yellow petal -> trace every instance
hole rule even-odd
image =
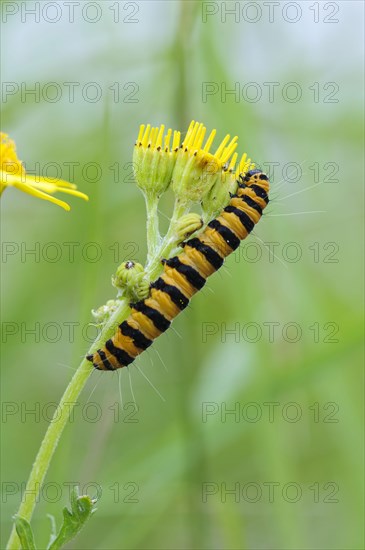
[[[167,133],[165,137],[164,146],[165,150],[169,150],[171,137],[172,133],[172,129],[170,128]]]
[[[145,127],[145,125],[141,124],[143,125],[140,125],[139,133],[137,139],[137,143],[140,143],[142,140]]]
[[[234,168],[236,164],[238,156],[238,154],[239,153],[235,152],[231,159],[231,160],[228,167],[228,171],[232,171]]]
[[[53,183],[48,181],[44,178],[27,174],[21,176],[17,176],[0,171],[0,181],[2,185],[18,187],[22,184],[29,188],[37,189],[43,192],[52,194],[57,192],[61,192],[81,198],[85,200],[89,200],[89,197],[85,194],[77,190],[76,185],[69,183],[68,186],[63,185],[68,183],[61,180],[57,180]]]
[[[215,157],[217,157],[217,159],[220,159],[221,154],[225,148],[227,144],[230,139],[230,135],[228,133],[220,144],[218,148],[214,154]]]
[[[204,151],[208,153],[213,142],[214,138],[216,134],[216,129],[212,130],[208,138],[203,150]]]
[[[22,182],[38,188],[50,193],[56,192],[58,190],[63,190],[68,189],[73,190],[78,189],[76,185],[61,180],[49,178],[45,178],[37,175],[33,175],[26,173],[23,177],[19,178]]]
[[[221,161],[224,165],[227,162],[237,147],[238,143],[237,144],[238,136],[235,136],[224,150],[221,156]]]
[[[36,181],[37,177],[29,177],[28,173],[22,181],[28,185],[47,193],[52,193],[61,192],[75,196],[81,198],[85,200],[89,200],[89,197],[85,194],[77,190],[76,184],[68,187],[67,187],[62,184],[67,183],[60,180],[55,180],[55,182],[50,182],[40,177],[40,181]]]
[[[51,202],[61,207],[67,211],[69,211],[70,207],[67,203],[36,189],[33,187],[19,181],[13,186],[20,190],[35,197]]]

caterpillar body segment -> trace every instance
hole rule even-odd
[[[246,238],[259,221],[268,202],[269,182],[267,176],[257,168],[238,178],[238,189],[220,215],[209,223],[201,234],[186,241],[180,254],[168,260],[162,260],[165,268],[159,278],[150,285],[150,293],[147,298],[131,305],[131,314],[119,327],[113,337],[106,342],[104,347],[87,356],[97,370],[114,370],[131,364],[135,358],[151,345],[156,338],[168,329],[173,319],[186,307],[193,296],[204,286],[206,279],[221,267],[225,258],[237,248],[242,240]]]

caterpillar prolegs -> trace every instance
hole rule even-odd
[[[269,183],[267,175],[257,169],[248,171],[245,176],[240,176],[236,194],[232,195],[229,203],[217,218],[211,221],[201,233],[183,243],[183,251],[178,255],[167,260],[163,260],[164,270],[160,277],[150,285],[150,293],[147,298],[131,305],[131,315],[121,323],[113,337],[106,342],[104,347],[87,356],[96,369],[112,371],[131,364],[135,358],[151,345],[156,338],[168,329],[172,321],[188,304],[193,295],[203,287],[207,278],[221,267],[225,258],[239,246],[241,240],[245,239],[259,221],[268,202]]]

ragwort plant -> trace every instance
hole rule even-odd
[[[155,127],[141,125],[133,153],[136,183],[145,197],[147,216],[147,258],[145,266],[133,261],[123,262],[117,269],[112,281],[117,291],[116,297],[92,312],[96,323],[100,326],[100,333],[75,373],[59,403],[55,416],[47,430],[35,460],[7,547],[11,550],[36,547],[30,521],[51,460],[72,411],[70,404],[74,404],[95,367],[102,370],[112,370],[129,364],[161,334],[211,275],[221,266],[224,260],[251,231],[260,218],[268,200],[269,185],[267,176],[255,168],[245,153],[238,163],[237,138],[226,135],[214,153],[211,152],[216,131],[212,131],[206,140],[206,129],[203,124],[192,121],[182,141],[180,131],[165,130],[165,126]],[[15,153],[15,146],[5,136],[0,143],[4,160],[1,165],[1,188],[14,186],[33,195],[53,202],[67,209],[68,205],[46,194],[60,190],[87,199],[75,186],[66,182],[33,181],[27,177]],[[95,510],[96,501],[86,495],[81,496],[74,490],[71,499],[71,511],[64,509],[63,525],[57,535],[54,523],[48,548],[54,550],[61,547],[75,536]],[[160,235],[158,208],[161,197],[170,187],[173,191],[175,200],[168,230],[164,236]],[[191,211],[199,205],[200,213]]]

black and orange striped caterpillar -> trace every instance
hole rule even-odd
[[[208,224],[201,234],[188,240],[182,244],[183,250],[180,254],[167,260],[162,260],[164,270],[160,277],[150,285],[150,293],[147,298],[131,305],[131,315],[121,323],[113,337],[106,342],[104,347],[88,357],[96,369],[112,371],[131,364],[135,358],[150,346],[156,338],[168,329],[172,321],[188,304],[193,295],[203,287],[207,278],[221,267],[225,258],[239,246],[241,240],[245,239],[261,218],[263,210],[268,204],[269,181],[267,176],[257,168],[239,176],[238,189],[220,215]]]

